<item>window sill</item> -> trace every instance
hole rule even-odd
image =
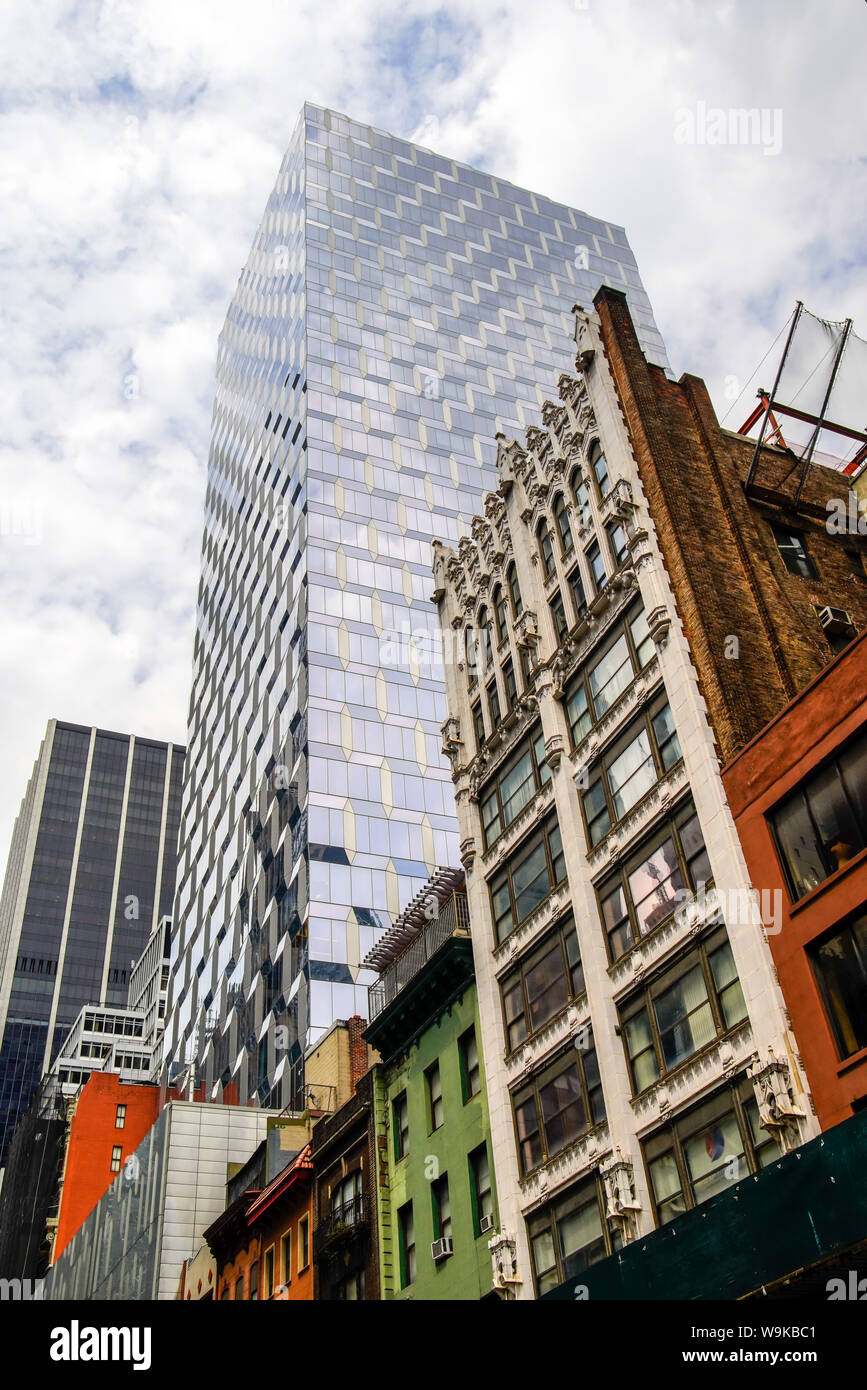
[[[867,848],[865,848],[818,885],[792,904],[789,914],[791,918],[805,910],[826,892],[833,888],[851,872],[867,864]]]
[[[855,1069],[867,1063],[867,1048],[863,1048],[851,1055],[838,1065],[837,1072],[838,1077],[841,1077],[850,1071]]]

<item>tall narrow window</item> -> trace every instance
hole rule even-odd
[[[431,1185],[433,1213],[433,1226],[435,1239],[449,1239],[452,1235],[452,1221],[451,1217],[449,1185],[447,1175],[443,1175]]]
[[[402,1092],[393,1102],[393,1124],[395,1155],[397,1160],[404,1158],[409,1150],[409,1135],[408,1106],[406,1092]]]
[[[110,1171],[116,1173],[120,1171],[122,1163],[122,1145],[112,1146],[110,1166]]]
[[[477,1095],[481,1089],[481,1073],[475,1028],[472,1027],[459,1039],[463,1093],[465,1103]]]
[[[522,599],[515,566],[512,564],[507,572],[507,582],[514,616],[517,617],[521,614],[523,606]]]
[[[558,592],[555,596],[550,605],[556,635],[558,642],[562,642],[568,634],[569,627],[565,611],[562,595]]]
[[[116,1107],[116,1112],[115,1129],[123,1129],[125,1126],[125,1120],[127,1108],[126,1104],[118,1104]]]
[[[486,1144],[482,1145],[470,1154],[469,1159],[471,1178],[471,1190],[475,1235],[480,1235],[483,1220],[486,1230],[493,1214],[493,1203],[490,1164]]]
[[[442,1127],[444,1117],[443,1100],[439,1065],[437,1061],[425,1073],[428,1102],[430,1128],[432,1132]]]
[[[544,523],[539,527],[538,538],[539,549],[542,560],[545,578],[549,579],[554,576],[556,569],[553,544],[550,532]]]
[[[416,1279],[416,1256],[413,1211],[413,1205],[411,1201],[399,1209],[398,1215],[401,1287],[405,1288],[414,1283]]]
[[[493,605],[498,646],[504,643],[508,635],[507,606],[504,590],[497,588],[493,596]]]
[[[604,499],[610,490],[611,485],[605,455],[597,441],[591,448],[590,460],[599,490],[600,497]]]
[[[496,680],[492,680],[487,687],[487,693],[489,713],[492,731],[496,731],[501,722],[501,713]]]
[[[601,593],[607,582],[605,564],[598,543],[594,542],[586,551],[586,557],[596,591]]]
[[[554,513],[563,553],[567,554],[572,550],[574,545],[571,528],[564,498],[560,494],[555,504]]]

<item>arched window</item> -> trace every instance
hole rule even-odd
[[[600,495],[603,499],[610,490],[611,484],[605,455],[598,441],[592,445],[590,453],[590,463],[594,471]]]
[[[561,493],[556,500],[554,508],[554,513],[563,553],[566,554],[572,550],[574,544],[568,515],[564,498]]]
[[[465,629],[465,648],[468,682],[471,689],[477,684],[478,677],[477,664],[477,651],[474,631],[471,625]]]
[[[487,610],[483,608],[479,612],[477,625],[479,641],[479,648],[481,659],[481,668],[486,673],[492,669],[492,649],[490,623]]]
[[[507,610],[506,596],[502,588],[497,587],[492,596],[496,633],[498,646],[505,642],[508,633]]]
[[[553,543],[550,532],[544,521],[540,526],[538,532],[538,543],[546,579],[551,579],[556,571]]]
[[[521,614],[523,606],[522,599],[515,566],[511,565],[507,573],[506,579],[509,590],[513,614],[516,618]]]

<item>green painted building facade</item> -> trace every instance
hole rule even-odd
[[[480,1031],[466,903],[459,875],[440,881],[437,914],[428,921],[421,909],[408,910],[374,950],[381,981],[371,989],[371,1021],[365,1036],[383,1060],[376,1070],[375,1119],[378,1169],[377,1188],[382,1297],[386,1299],[477,1300],[492,1295],[489,1243],[496,1226],[496,1198]]]

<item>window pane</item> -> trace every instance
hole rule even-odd
[[[656,782],[656,775],[647,732],[643,729],[640,734],[608,768],[608,777],[616,818],[620,819]]]
[[[670,1070],[716,1036],[716,1031],[706,989],[703,972],[700,966],[696,966],[671,987],[653,1000],[665,1068]]]
[[[835,1033],[841,1057],[845,1058],[867,1046],[867,917],[863,917],[852,926],[846,928],[824,942],[816,949],[815,960],[825,1002]]]
[[[628,876],[629,886],[641,934],[649,932],[673,912],[677,893],[684,885],[673,840],[667,840]]]
[[[565,1006],[569,998],[569,991],[563,971],[563,960],[561,944],[558,939],[539,962],[527,971],[525,976],[530,1015],[531,1030],[535,1031],[556,1013]]]
[[[564,1278],[568,1279],[576,1276],[594,1262],[604,1257],[606,1252],[605,1241],[598,1201],[595,1197],[592,1201],[562,1217],[557,1224],[557,1228],[563,1263]]]
[[[862,737],[853,744],[839,757],[838,762],[845,787],[859,824],[863,838],[867,832],[867,738]]]
[[[592,726],[592,722],[585,688],[582,682],[566,700],[566,710],[573,741],[577,745],[586,735]]]
[[[657,1205],[660,1224],[667,1222],[687,1209],[686,1203],[681,1192],[681,1182],[674,1154],[666,1154],[649,1164],[650,1179]]]
[[[663,768],[668,771],[681,757],[679,742],[670,708],[667,704],[652,720],[654,732]]]
[[[577,1060],[569,1069],[541,1088],[539,1093],[548,1157],[552,1156],[584,1131],[587,1125],[586,1114],[582,1093]]]
[[[850,860],[864,845],[863,837],[850,808],[836,765],[832,765],[810,781],[807,788],[807,797],[819,837],[822,855],[829,872],[834,872]]]
[[[514,869],[512,877],[517,921],[521,923],[544,899],[550,890],[551,886],[544,843],[541,843],[527,855],[520,865]]]
[[[654,645],[648,626],[646,613],[643,608],[630,625],[639,671],[647,665],[654,653]]]
[[[624,892],[619,884],[616,889],[604,898],[601,905],[604,924],[611,944],[611,952],[614,959],[618,957],[633,944],[633,935]]]
[[[773,819],[779,845],[786,866],[790,875],[794,896],[800,898],[820,884],[828,875],[803,797],[799,794],[777,812]]]
[[[626,637],[622,634],[615,644],[589,672],[590,687],[597,718],[600,718],[629,684],[633,676],[632,666]]]
[[[508,826],[535,795],[536,789],[532,756],[529,749],[513,768],[504,775],[501,782],[501,792],[504,826]]]
[[[699,1204],[727,1188],[729,1184],[726,1168],[734,1157],[738,1160],[737,1172],[746,1172],[740,1167],[743,1160],[743,1147],[735,1115],[730,1112],[721,1116],[705,1131],[685,1140],[683,1147],[684,1156],[692,1183],[694,1202]]]

